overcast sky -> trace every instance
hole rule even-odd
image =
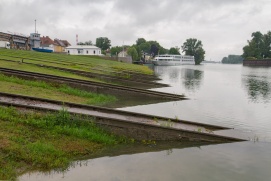
[[[251,33],[257,31],[265,33],[271,29],[271,0],[0,0],[0,31],[5,32],[9,31],[28,35],[35,30],[35,18],[37,21],[37,31],[43,36],[48,36],[52,39],[56,38],[68,40],[72,45],[76,45],[76,33],[79,37],[79,41],[86,41],[90,40],[95,43],[97,37],[109,37],[113,46],[125,44],[130,45],[134,44],[137,38],[144,38],[147,40],[157,40],[163,47],[168,48],[177,46],[179,47],[189,38],[196,38],[202,41],[206,60],[219,61],[225,56],[229,54],[242,54],[242,48],[247,44],[247,40],[251,39]]]

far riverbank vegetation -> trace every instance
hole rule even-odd
[[[271,31],[269,31],[265,34],[263,34],[259,31],[255,32],[253,32],[251,36],[252,38],[252,39],[247,41],[248,45],[247,44],[244,48],[243,46],[243,55],[242,55],[245,60],[249,60],[264,59],[271,59]]]

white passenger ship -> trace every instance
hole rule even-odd
[[[177,55],[166,54],[162,55],[159,55],[155,57],[155,59],[151,62],[155,65],[164,66],[173,66],[180,65],[195,64],[195,61],[194,56],[181,55]]]

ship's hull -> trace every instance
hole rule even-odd
[[[31,48],[35,51],[48,53],[52,53],[53,51],[53,50],[41,48]]]
[[[188,62],[174,61],[152,61],[153,64],[159,66],[171,66],[186,65],[193,65],[196,63],[192,62]]]

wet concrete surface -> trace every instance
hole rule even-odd
[[[60,110],[64,109],[71,113],[88,115],[89,116],[108,118],[116,119],[124,121],[133,122],[145,123],[146,124],[160,126],[173,128],[187,130],[192,131],[196,131],[206,133],[213,133],[213,130],[204,128],[205,127],[201,126],[189,124],[178,122],[174,122],[169,119],[167,120],[162,120],[158,118],[144,118],[136,116],[130,115],[123,115],[119,113],[115,113],[113,112],[111,113],[107,111],[106,112],[100,111],[102,110],[97,111],[84,108],[65,106],[41,101],[25,99],[26,98],[17,98],[5,96],[1,96],[0,98],[0,102],[30,106],[41,108],[56,110]]]
[[[146,125],[161,127],[187,131],[193,132],[196,134],[202,134],[200,133],[207,134],[217,136],[234,137],[238,139],[243,139],[247,140],[251,138],[246,134],[238,134],[238,130],[229,129],[223,130],[215,128],[205,127],[204,125],[200,125],[182,122],[181,120],[177,121],[171,119],[167,119],[151,115],[148,117],[141,116],[131,112],[130,113],[126,111],[125,113],[117,110],[103,109],[94,109],[86,107],[78,106],[63,105],[59,103],[55,103],[32,99],[25,97],[19,97],[21,96],[15,97],[10,97],[6,95],[0,95],[0,104],[5,104],[18,105],[29,106],[34,109],[36,108],[57,111],[65,109],[70,113],[77,114],[82,114],[87,116],[101,118],[105,120],[110,120],[112,121],[117,120],[129,123],[140,123]]]

